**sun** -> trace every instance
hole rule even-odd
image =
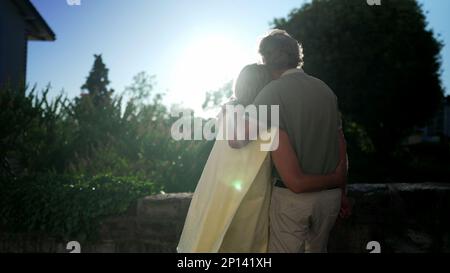
[[[172,92],[183,105],[197,111],[201,109],[201,105],[204,101],[206,92],[216,90],[221,87],[226,83],[235,78],[244,65],[250,62],[251,56],[248,56],[245,49],[239,46],[239,41],[223,35],[207,35],[203,37],[198,37],[187,45],[176,61],[175,70],[172,76],[173,82]]]

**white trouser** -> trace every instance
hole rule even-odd
[[[269,249],[269,253],[301,253],[305,252],[312,253],[322,253],[327,252],[327,245],[330,232],[336,221],[340,208],[342,192],[340,188],[311,193],[306,193],[296,194],[286,188],[282,188],[275,186],[273,188],[270,207],[270,226]]]

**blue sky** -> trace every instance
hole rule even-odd
[[[111,86],[118,92],[122,92],[125,86],[130,84],[134,75],[141,71],[156,75],[157,89],[168,93],[166,103],[182,103],[197,110],[203,101],[205,89],[215,88],[214,84],[232,77],[244,63],[257,61],[256,48],[258,39],[269,29],[269,24],[275,17],[285,17],[293,8],[300,7],[305,0],[284,0],[274,1],[252,0],[208,0],[81,0],[81,6],[69,6],[65,0],[31,0],[44,17],[57,35],[56,42],[30,42],[28,52],[28,65],[27,78],[30,84],[37,84],[39,88],[44,88],[50,81],[54,95],[63,89],[69,97],[78,95],[93,62],[93,54],[101,53],[110,71]],[[421,2],[428,13],[427,17],[430,25],[445,43],[449,43],[443,50],[443,79],[446,89],[450,90],[450,27],[448,16],[450,12],[450,0],[428,0]],[[199,84],[202,66],[210,67],[205,81]],[[202,59],[196,58],[200,55],[207,57]],[[189,87],[181,89],[182,84]],[[192,88],[197,88],[196,92],[192,92]],[[221,56],[216,59],[210,56]],[[223,75],[222,79],[215,75]]]

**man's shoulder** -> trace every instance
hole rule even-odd
[[[264,87],[260,93],[264,96],[268,96],[277,97],[284,93],[285,91],[290,89],[292,88],[292,84],[284,78],[282,77],[280,78],[272,81]]]
[[[254,103],[256,105],[261,105],[278,104],[279,100],[279,92],[281,88],[279,80],[273,80],[264,87],[255,98]]]
[[[263,89],[262,91],[268,92],[272,92],[277,91],[278,87],[279,88],[286,84],[285,83],[282,78],[278,79],[273,80],[266,85]]]
[[[336,96],[334,92],[329,85],[322,80],[318,78],[308,74],[304,73],[307,79],[315,89],[320,89],[324,91],[323,94],[325,94],[333,98],[336,98]]]
[[[283,83],[279,80],[281,79],[277,79],[270,82],[261,90],[258,96],[265,97],[269,96],[273,96],[277,95],[280,90],[281,87],[282,89]]]
[[[318,78],[308,74],[306,74],[307,78],[311,81],[316,83],[316,84],[326,87],[326,88],[330,89],[328,85],[322,80]]]

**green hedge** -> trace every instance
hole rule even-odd
[[[18,178],[2,179],[0,183],[0,201],[1,229],[8,232],[30,232],[43,233],[62,238],[77,236],[77,238],[90,240],[96,238],[99,221],[105,216],[122,214],[127,210],[131,203],[141,197],[155,193],[155,186],[151,183],[128,177],[114,177],[106,175],[91,177],[77,176],[79,177],[46,174]]]

